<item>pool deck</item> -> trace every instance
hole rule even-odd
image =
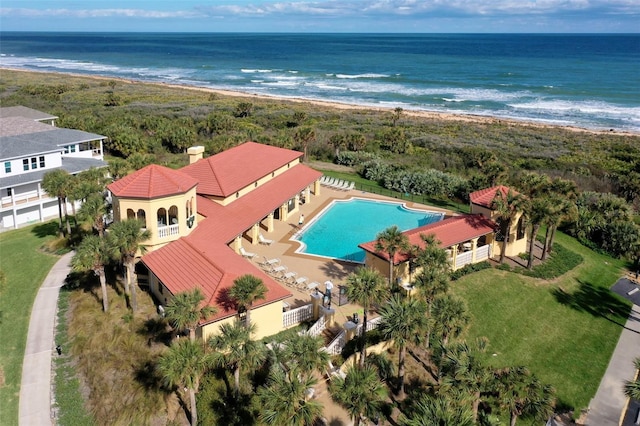
[[[402,202],[401,200],[361,191],[341,191],[322,186],[320,197],[312,196],[310,202],[300,206],[300,211],[290,216],[286,222],[280,221],[274,221],[274,230],[269,233],[263,232],[266,238],[273,239],[274,243],[268,246],[260,244],[252,245],[248,240],[243,240],[243,245],[247,251],[254,252],[261,261],[264,255],[269,258],[279,258],[289,271],[297,272],[297,277],[307,277],[310,283],[314,281],[320,283],[319,290],[324,292],[324,282],[328,280],[332,281],[336,287],[333,291],[334,296],[337,295],[337,286],[344,284],[347,276],[355,270],[360,264],[343,261],[300,253],[295,253],[301,244],[290,239],[298,230],[298,221],[300,213],[304,214],[306,223],[310,222],[314,217],[325,209],[335,199],[363,198],[396,202]],[[292,308],[310,303],[310,295],[312,291],[300,291],[291,287],[287,287],[294,295],[285,300]],[[332,305],[336,310],[336,323],[341,324],[347,321],[347,316],[362,308],[352,305],[338,306],[335,298]],[[407,207],[452,214],[451,211],[411,202],[405,202]]]
[[[324,282],[330,280],[336,285],[332,293],[336,296],[338,292],[338,286],[344,284],[348,275],[361,265],[353,263],[299,253],[295,252],[300,246],[299,242],[289,240],[298,230],[298,220],[301,213],[305,215],[305,222],[308,223],[335,199],[348,199],[354,197],[396,202],[404,201],[388,197],[356,190],[346,191],[340,191],[323,186],[318,197],[312,196],[310,202],[300,206],[300,211],[290,216],[286,222],[280,221],[274,221],[274,230],[269,233],[263,232],[266,238],[275,240],[271,245],[253,244],[244,239],[242,243],[246,250],[257,254],[255,261],[262,260],[264,256],[268,258],[279,258],[282,265],[286,265],[289,271],[297,272],[297,277],[308,277],[310,283],[314,281],[320,283],[318,290],[324,292]],[[316,387],[315,398],[324,405],[324,416],[328,424],[334,426],[346,426],[354,424],[347,412],[332,400],[328,392],[326,381],[321,380]],[[336,310],[335,319],[337,325],[343,325],[354,312],[361,311],[362,307],[352,304],[338,305],[337,300],[334,296],[332,307]],[[291,309],[311,303],[310,296],[313,290],[303,291],[290,287],[285,287],[293,294],[285,300]],[[451,214],[451,211],[411,202],[404,202],[407,207]],[[374,312],[370,312],[370,319],[379,316]]]

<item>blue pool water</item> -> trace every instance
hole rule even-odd
[[[395,224],[403,231],[426,225],[441,220],[444,214],[434,212],[409,209],[398,203],[359,199],[352,199],[347,201],[336,200],[325,209],[322,213],[312,220],[294,240],[304,244],[297,252],[363,263],[365,258],[365,252],[358,248],[358,244],[374,240],[378,233]]]

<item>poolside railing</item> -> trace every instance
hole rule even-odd
[[[309,320],[313,314],[312,305],[308,304],[298,308],[293,309],[289,311],[283,312],[283,327],[286,328],[293,326],[305,321]]]

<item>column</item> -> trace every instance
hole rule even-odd
[[[267,232],[272,232],[274,228],[274,214],[272,211],[267,217],[266,228],[267,226]]]
[[[238,235],[234,240],[232,244],[232,249],[238,254],[240,254],[240,249],[242,245],[242,235]]]
[[[314,191],[313,189],[314,194],[316,197],[320,195],[320,187],[321,187],[319,179],[314,182]]]
[[[319,292],[315,291],[315,292],[311,294],[313,321],[317,321],[320,315],[320,307],[322,304],[323,298],[323,294]]]
[[[286,221],[288,218],[288,203],[285,202],[280,208],[280,220],[282,221]]]
[[[455,245],[451,247],[452,251],[452,270],[456,270],[457,268],[456,264],[458,251],[458,245]]]
[[[253,225],[250,231],[251,242],[253,246],[254,245],[258,244],[259,227],[259,223],[257,223]]]
[[[471,251],[472,249],[472,256],[471,263],[475,263],[476,261],[476,253],[478,238],[475,238],[471,240],[472,244]]]
[[[311,194],[310,187],[311,186],[307,186],[304,191],[305,197],[305,202],[306,204],[310,204],[311,199],[310,194]]]

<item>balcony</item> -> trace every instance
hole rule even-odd
[[[179,225],[180,224],[172,224],[174,225],[163,226],[159,226],[158,231],[158,237],[161,238],[165,238],[178,235],[180,234]]]

